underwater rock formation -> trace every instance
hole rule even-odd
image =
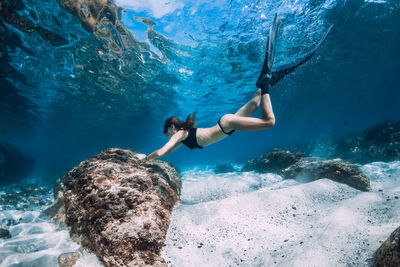
[[[263,155],[256,159],[250,159],[241,171],[251,171],[253,170],[264,173],[269,172],[275,172],[286,178],[290,178],[303,177],[310,181],[322,178],[327,178],[338,182],[343,183],[363,191],[370,191],[370,180],[357,166],[345,161],[338,159],[325,160],[325,159],[314,157],[304,157],[298,152],[293,153],[289,151],[279,149],[275,149],[271,152]]]
[[[359,167],[348,162],[338,159],[324,160],[320,158],[313,158],[304,158],[300,160],[294,164],[285,169],[281,170],[280,174],[287,178],[295,178],[301,176],[306,177],[308,181],[316,180],[322,178],[327,178],[337,182],[343,183],[353,187],[362,191],[367,191],[371,190],[370,186],[370,182],[369,178],[365,175]]]
[[[32,169],[34,161],[31,157],[22,153],[19,149],[8,143],[0,142],[0,185],[11,183],[16,183],[20,180],[27,177]]]
[[[388,162],[400,159],[400,121],[386,121],[385,123],[379,124],[360,132],[337,137],[325,138],[321,140],[287,146],[285,148],[289,150],[300,150],[306,155],[324,155],[324,157],[335,158],[340,158],[350,162],[362,164],[379,161]]]
[[[374,267],[383,267],[385,266],[390,267],[400,266],[400,227],[398,227],[381,246],[378,250],[376,255]]]
[[[6,229],[0,228],[0,238],[4,238],[8,239],[6,238],[11,238],[10,232]]]
[[[387,122],[375,126],[368,129],[364,132],[352,135],[346,136],[338,140],[334,149],[334,154],[344,159],[354,161],[354,162],[365,163],[376,161],[382,161],[386,162],[400,159],[400,121],[394,122],[387,121]]]
[[[281,170],[286,168],[300,160],[302,158],[302,154],[299,152],[295,152],[293,153],[289,151],[280,149],[273,149],[272,152],[264,154],[258,158],[249,160],[242,169],[242,171],[250,171],[254,170],[262,173],[273,172],[278,172]]]
[[[228,163],[224,163],[226,164],[220,164],[216,165],[214,172],[217,174],[220,173],[224,173],[231,172],[235,171],[234,167],[230,164]]]
[[[72,238],[85,247],[90,249],[108,266],[166,266],[165,261],[159,256],[159,252],[164,243],[173,206],[178,202],[181,188],[180,176],[174,168],[166,162],[161,161],[141,162],[133,151],[113,148],[104,151],[82,162],[67,174],[54,189],[55,203],[45,212],[61,224],[65,223],[68,227]]]
[[[71,252],[67,253],[64,253],[58,256],[58,263],[59,267],[71,267],[75,265],[80,256],[79,253],[75,252]]]

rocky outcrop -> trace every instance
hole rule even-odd
[[[368,129],[364,132],[357,134],[346,136],[341,138],[335,143],[334,152],[335,155],[348,160],[361,163],[366,163],[376,161],[391,161],[400,159],[400,121],[396,122],[388,121],[384,123]]]
[[[325,160],[320,158],[310,158],[304,158],[287,168],[280,171],[280,173],[283,177],[290,178],[295,178],[301,176],[306,177],[307,180],[311,181],[323,178],[327,178],[337,182],[343,183],[362,191],[371,191],[369,178],[364,174],[360,168],[355,165],[340,159]]]
[[[80,256],[79,253],[75,252],[70,252],[68,253],[64,253],[58,256],[58,266],[61,267],[71,267],[75,265]]]
[[[278,172],[290,166],[298,161],[302,158],[302,154],[299,152],[295,152],[293,153],[289,151],[280,149],[274,149],[272,152],[261,155],[259,158],[249,160],[242,169],[242,171],[252,171],[254,170],[262,173],[273,172]]]
[[[0,185],[2,185],[11,183],[15,183],[27,177],[31,171],[34,163],[33,158],[27,155],[22,152],[17,148],[10,144],[2,142],[0,142]]]
[[[245,171],[250,171],[254,170],[262,173],[271,172],[277,173],[286,178],[291,178],[302,177],[310,181],[322,178],[327,178],[338,182],[343,183],[363,191],[370,191],[370,179],[355,165],[340,159],[334,159],[328,160],[315,157],[304,157],[298,152],[293,153],[285,150],[276,149],[271,152],[267,153],[256,159],[249,160],[242,170]]]
[[[166,162],[158,161],[141,162],[133,151],[114,148],[106,150],[101,153],[82,162],[64,177],[55,188],[55,202],[46,212],[58,222],[67,225],[73,239],[90,249],[108,266],[166,266],[165,262],[159,255],[160,250],[164,243],[173,206],[178,202],[181,188],[181,181],[179,175],[173,167]]]
[[[290,150],[297,150],[301,151],[306,155],[322,155],[325,157],[334,158],[338,158],[355,163],[365,164],[366,163],[379,161],[388,162],[400,159],[400,121],[387,121],[381,124],[376,125],[363,131],[356,133],[338,137],[331,137],[320,140],[286,146],[283,148]]]
[[[0,238],[7,239],[7,238],[11,238],[10,232],[6,229],[0,228]]]
[[[217,174],[220,173],[234,172],[235,170],[233,166],[230,164],[226,163],[224,164],[220,164],[216,165],[214,172]]]
[[[395,267],[400,266],[400,227],[398,227],[381,246],[378,250],[376,256],[374,266],[377,267]]]

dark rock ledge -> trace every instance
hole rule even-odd
[[[398,227],[381,246],[378,250],[376,255],[374,267],[396,267],[400,266],[400,227]]]
[[[136,156],[135,151],[111,148],[82,162],[59,181],[54,190],[55,202],[45,211],[57,222],[67,226],[73,239],[84,247],[91,250],[108,266],[167,266],[165,261],[158,255],[164,243],[173,206],[178,202],[181,188],[181,182],[179,174],[170,164],[162,161],[154,161],[142,163]]]
[[[277,173],[283,177],[288,178],[305,177],[309,180],[316,180],[322,178],[327,178],[342,183],[346,184],[362,191],[370,191],[370,179],[362,172],[360,168],[355,165],[340,159],[325,159],[314,157],[304,157],[298,152],[293,153],[289,151],[278,149],[274,149],[272,152],[264,154],[258,158],[249,160],[242,169],[244,171],[252,171],[254,170],[262,173],[271,172]]]

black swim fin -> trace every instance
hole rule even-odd
[[[330,31],[332,29],[333,25],[331,25],[328,29],[323,35],[320,39],[316,46],[314,48],[308,55],[293,66],[288,68],[285,68],[279,71],[273,72],[270,78],[269,82],[270,88],[273,86],[283,78],[287,75],[294,71],[296,68],[300,66],[306,62],[313,56],[320,46],[322,42],[323,42]]]
[[[282,23],[278,16],[278,13],[276,13],[268,35],[266,52],[264,61],[262,69],[258,79],[256,83],[256,87],[261,88],[268,86],[268,82],[271,77],[271,72],[275,56],[275,51],[277,36]]]

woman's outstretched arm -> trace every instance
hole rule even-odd
[[[173,152],[179,147],[182,145],[181,141],[183,141],[187,136],[184,131],[177,131],[164,146],[145,157],[145,160],[151,160],[159,158],[169,154]]]

